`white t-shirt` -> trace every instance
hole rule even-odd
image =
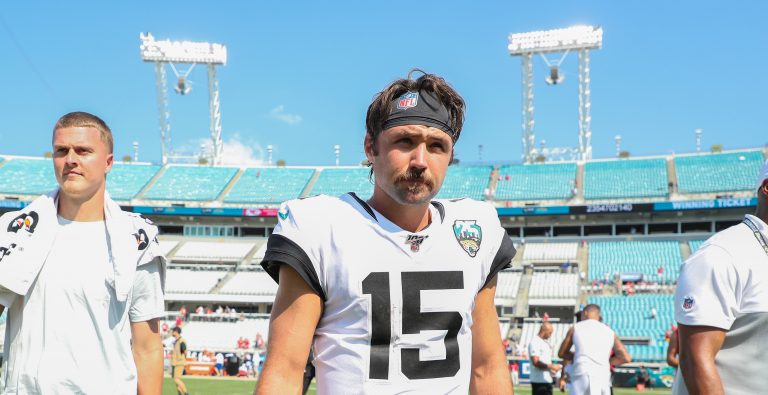
[[[552,347],[549,342],[536,335],[532,339],[528,347],[529,358],[538,357],[541,363],[549,364],[551,363]],[[552,383],[553,381],[550,371],[547,369],[541,369],[537,367],[532,363],[531,364],[530,381],[536,383]]]
[[[611,352],[613,348],[615,340],[615,333],[611,328],[599,321],[592,319],[587,319],[575,324],[573,332],[573,344],[575,349],[573,365],[574,376],[579,376],[586,375],[598,377],[605,376],[608,381],[610,377],[610,366],[609,361]]]
[[[508,266],[515,251],[491,204],[469,200],[436,200],[430,206],[432,221],[427,228],[414,233],[403,230],[355,196],[349,194],[339,197],[320,196],[286,202],[280,209],[278,224],[269,240],[263,266],[276,279],[280,263],[293,267],[323,299],[324,309],[314,337],[315,364],[318,381],[317,394],[414,393],[467,394],[469,385],[472,356],[472,314],[476,294],[502,269]]]
[[[137,267],[133,287],[127,301],[119,302],[108,280],[113,268],[109,258],[105,222],[73,222],[59,218],[60,229],[45,263],[26,296],[5,293],[4,301],[9,304],[2,379],[0,383],[0,394],[137,394],[137,375],[130,344],[131,338],[130,322],[139,322],[162,316],[164,311],[160,266],[156,261]]]
[[[737,395],[763,393],[768,386],[768,361],[765,357],[768,351],[768,256],[753,232],[747,225],[742,223],[731,227],[712,236],[682,265],[675,295],[675,320],[683,325],[717,327],[727,331],[723,345],[714,358],[724,387],[728,393]],[[764,238],[768,241],[768,226],[755,216],[747,215]],[[687,393],[681,374],[679,374],[672,393],[681,395]]]

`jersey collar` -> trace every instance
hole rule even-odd
[[[755,216],[750,214],[746,214],[745,217],[749,219],[756,225],[758,229],[762,234],[768,238],[768,225],[759,218]]]

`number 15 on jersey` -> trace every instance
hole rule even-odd
[[[402,288],[402,334],[417,334],[425,330],[443,330],[447,332],[444,338],[446,359],[421,361],[419,357],[419,348],[402,348],[400,353],[402,373],[411,380],[453,377],[460,369],[460,350],[457,340],[457,336],[463,324],[463,317],[458,311],[421,312],[421,290],[459,290],[464,288],[463,271],[427,271],[423,272],[400,272]],[[390,272],[372,272],[362,282],[363,293],[371,296],[370,312],[371,319],[369,379],[389,380],[390,347],[392,339]]]

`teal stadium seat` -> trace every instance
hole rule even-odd
[[[51,191],[57,188],[57,184],[51,159],[13,158],[2,163],[0,167],[0,193],[27,195],[40,195]]]
[[[619,337],[642,337],[650,339],[650,345],[626,345],[627,349],[634,362],[659,362],[665,360],[667,344],[665,340],[665,333],[674,322],[674,315],[673,294],[638,294],[631,296],[592,296],[588,297],[588,303],[598,304],[601,308],[604,323],[608,325],[616,332]],[[655,319],[651,318],[651,308],[657,309],[657,315]]]
[[[696,252],[706,240],[690,240],[688,243],[692,254]]]
[[[215,200],[237,172],[239,168],[217,167],[177,166],[170,165],[166,170],[144,195],[143,199],[154,200],[185,201],[208,201]]]
[[[666,159],[658,159],[629,159],[593,162],[588,162],[584,169],[584,195],[586,199],[608,199],[668,196],[668,181]]]
[[[365,167],[357,168],[328,168],[322,169],[310,193],[311,196],[320,195],[339,196],[348,192],[354,192],[361,198],[366,199],[372,195],[373,191],[373,185],[369,179],[369,168]]]
[[[116,163],[115,162],[107,178],[107,190],[113,200],[130,200],[140,192],[149,182],[156,173],[160,170],[161,166],[155,165]]]
[[[744,152],[710,154],[678,157],[674,159],[678,183],[678,189],[680,193],[708,193],[756,190],[755,180],[764,161],[763,154],[758,151],[746,151]]]
[[[469,198],[477,200],[485,200],[485,191],[488,187],[490,181],[490,177],[493,170],[493,166],[454,166],[448,166],[448,168],[444,182],[436,198],[444,199],[465,198]]]
[[[224,203],[240,203],[244,204],[261,203],[278,204],[291,199],[299,198],[304,189],[314,173],[315,169],[305,168],[250,168],[245,171],[224,199]]]
[[[577,167],[576,163],[554,163],[552,164],[508,165],[501,166],[498,173],[498,179],[495,190],[495,200],[566,200],[572,197],[576,177]]]
[[[656,280],[659,266],[663,268],[664,277],[666,282],[677,278],[682,260],[679,243],[675,241],[618,241],[614,242],[589,242],[588,262],[589,280],[596,280],[602,279],[607,272],[612,280],[614,273],[642,273],[647,279]]]

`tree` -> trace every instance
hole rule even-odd
[[[207,165],[208,163],[208,159],[203,157],[202,157],[198,159],[198,164],[201,165]]]
[[[459,165],[460,161],[460,159],[454,157],[451,162],[451,165]]]
[[[125,155],[122,157],[122,161],[128,163],[132,161],[132,157],[129,155]]]
[[[711,152],[714,153],[719,153],[723,151],[723,145],[719,144],[713,144],[711,147]]]
[[[285,167],[286,165],[286,161],[282,159],[276,161],[276,166],[281,167]]]
[[[538,163],[542,163],[546,162],[546,157],[543,155],[538,155],[534,160],[534,162]]]
[[[630,152],[625,150],[626,151],[620,151],[619,154],[619,158],[629,158],[631,156]]]
[[[52,152],[50,151],[45,151],[43,155],[44,158],[52,158]]]

